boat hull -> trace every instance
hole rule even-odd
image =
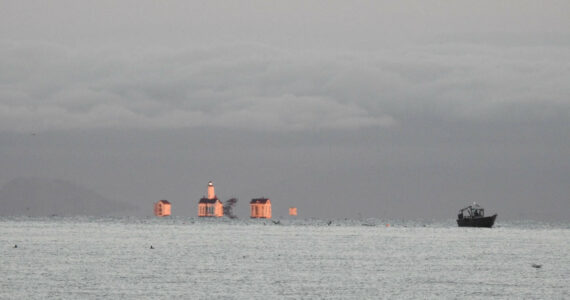
[[[498,214],[496,214],[492,216],[485,217],[467,218],[457,219],[457,223],[459,227],[485,227],[489,228],[493,226],[496,218]]]

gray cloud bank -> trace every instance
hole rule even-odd
[[[183,50],[144,50],[133,52],[104,50],[96,51],[81,51],[60,45],[3,41],[0,50],[0,67],[3,71],[0,78],[0,127],[6,131],[31,131],[100,128],[182,128],[211,127],[277,131],[361,128],[395,126],[409,118],[432,118],[481,122],[493,120],[522,121],[541,121],[570,118],[570,70],[570,53],[568,45],[520,46],[489,46],[465,43],[428,44],[410,49],[400,49],[371,54],[285,51],[258,44],[243,44]]]

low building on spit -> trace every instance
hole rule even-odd
[[[171,204],[169,201],[165,200],[161,200],[155,203],[154,204],[154,215],[159,217],[170,216],[171,214]]]
[[[261,218],[270,219],[272,214],[271,209],[271,203],[270,199],[266,198],[259,198],[255,199],[252,199],[250,203],[251,211],[251,218]]]
[[[207,196],[203,197],[199,200],[198,209],[198,217],[223,217],[223,206],[221,201],[216,196],[214,187],[213,183],[209,180],[207,190]]]
[[[289,215],[292,216],[297,216],[297,208],[295,207],[290,207],[289,210]]]

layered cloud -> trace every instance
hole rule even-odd
[[[426,43],[379,53],[308,51],[288,51],[254,43],[179,49],[112,49],[88,50],[52,44],[3,41],[0,50],[0,128],[5,131],[28,131],[103,128],[166,128],[215,127],[270,131],[296,131],[330,129],[350,130],[359,128],[395,126],[413,119],[431,118],[477,122],[493,120],[519,121],[570,118],[570,64],[570,52],[567,44],[525,45],[490,45],[462,43]]]

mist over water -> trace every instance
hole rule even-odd
[[[553,224],[530,222],[498,222],[493,229],[458,228],[453,220],[430,222],[369,219],[318,220],[314,219],[282,219],[278,225],[269,220],[243,220],[183,218],[11,218],[0,218],[0,263],[3,272],[0,282],[0,298],[19,299],[55,298],[60,299],[110,298],[135,299],[177,298],[193,299],[232,298],[238,299],[299,298],[375,299],[382,298],[569,298],[570,292],[567,281],[570,276],[570,259],[567,255],[570,243],[570,223]],[[533,268],[531,264],[541,264],[541,269]]]

